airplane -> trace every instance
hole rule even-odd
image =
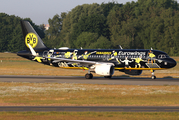
[[[104,76],[106,78],[111,78],[114,73],[115,70],[118,70],[120,72],[124,72],[125,74],[132,75],[139,75],[141,74],[143,70],[150,70],[151,72],[151,77],[152,79],[156,79],[156,77],[154,73],[155,70],[160,70],[172,68],[176,66],[176,61],[168,56],[165,52],[157,50],[149,49],[123,49],[121,46],[120,49],[82,49],[84,48],[78,49],[70,49],[67,47],[62,47],[57,49],[55,48],[53,49],[46,47],[42,40],[28,21],[20,21],[21,25],[25,43],[26,46],[26,50],[20,51],[17,54],[17,55],[40,63],[57,67],[62,68],[73,69],[77,69],[88,70],[88,72],[85,76],[86,79],[92,79],[93,77],[93,73]]]

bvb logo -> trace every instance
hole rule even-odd
[[[28,33],[25,38],[25,43],[27,47],[29,47],[28,44],[29,44],[33,47],[31,48],[35,48],[38,42],[38,36],[37,38],[36,34],[32,33]]]

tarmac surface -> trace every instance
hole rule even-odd
[[[110,79],[108,79],[101,77],[95,77],[92,79],[85,79],[84,77],[74,76],[24,76],[17,76],[7,75],[4,75],[0,76],[0,82],[20,82],[39,83],[67,83],[96,84],[100,84],[119,85],[179,85],[179,78],[160,78],[153,80],[150,78],[146,78],[126,77],[114,77]],[[179,106],[0,106],[0,111],[21,111],[19,112],[28,111],[35,111],[39,112],[46,111],[74,111],[79,112],[83,111],[106,112],[152,112],[179,112]]]
[[[73,111],[80,112],[88,111],[95,112],[179,112],[179,107],[167,106],[1,106],[0,109],[0,111],[16,111],[20,112],[31,111],[41,112],[58,111],[62,111],[75,112]]]
[[[0,78],[0,82],[22,82],[39,83],[69,83],[94,84],[101,84],[118,85],[179,85],[179,78],[159,78],[152,80],[151,78],[147,78],[125,77],[112,77],[111,79],[107,78],[99,77],[95,77],[92,79],[86,79],[82,76],[17,76],[5,75],[1,75]]]

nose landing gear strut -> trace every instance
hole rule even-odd
[[[151,70],[151,76],[152,74],[151,78],[153,79],[156,79],[156,77],[154,73],[154,70]]]

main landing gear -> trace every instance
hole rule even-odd
[[[93,74],[89,73],[88,72],[85,76],[86,79],[92,79],[93,78]]]
[[[152,74],[151,78],[154,79],[156,79],[156,77],[154,73],[154,70],[151,70],[151,74]]]
[[[86,73],[85,78],[88,79],[92,79],[93,77],[93,73],[92,75],[89,68],[87,75]]]
[[[113,76],[109,75],[111,76],[104,76],[104,78],[111,78]]]

